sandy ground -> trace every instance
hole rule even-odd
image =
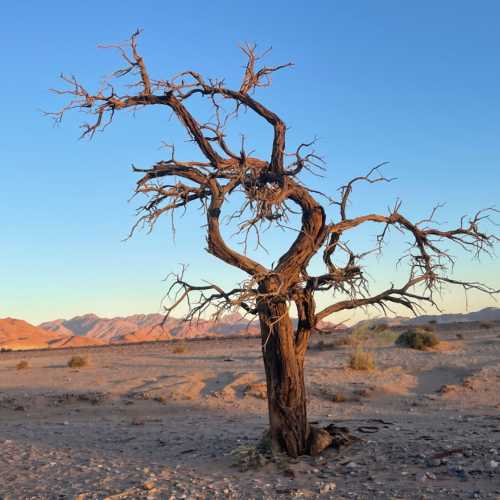
[[[378,369],[368,372],[348,370],[349,347],[326,350],[310,349],[307,359],[310,421],[323,425],[333,422],[347,427],[362,440],[347,448],[326,451],[321,457],[290,460],[282,456],[252,468],[237,462],[250,454],[267,427],[267,409],[263,394],[263,369],[258,339],[186,342],[186,352],[174,353],[175,344],[162,343],[64,350],[0,353],[0,499],[5,499],[240,498],[348,498],[373,499],[500,498],[500,329],[460,328],[461,340],[456,337],[457,330],[449,327],[439,335],[446,341],[444,348],[426,353],[375,342],[372,346]],[[76,353],[90,357],[90,366],[79,369],[67,368],[67,360]],[[31,367],[22,371],[15,368],[20,359],[27,359]]]

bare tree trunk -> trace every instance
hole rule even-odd
[[[295,346],[293,325],[288,312],[287,303],[283,302],[262,304],[259,313],[261,329],[263,354],[267,383],[268,404],[270,423],[270,433],[273,449],[286,452],[290,456],[295,457],[308,453],[309,426],[307,419],[305,384],[304,379],[304,353],[297,351]]]

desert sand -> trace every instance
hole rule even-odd
[[[500,498],[500,329],[498,324],[485,328],[474,322],[438,327],[442,347],[427,352],[397,347],[385,339],[374,339],[365,347],[375,354],[377,368],[369,372],[347,369],[351,346],[319,349],[315,338],[306,360],[310,420],[318,425],[336,424],[347,427],[359,440],[349,447],[327,450],[318,457],[264,459],[254,464],[255,448],[266,429],[267,417],[263,368],[259,339],[202,340],[0,353],[0,500],[17,499],[231,498],[256,499],[295,498],[405,498]],[[74,354],[87,357],[90,365],[77,369],[68,368],[67,362]],[[19,360],[28,360],[30,368],[16,370]],[[335,338],[331,336],[322,339],[327,345]]]

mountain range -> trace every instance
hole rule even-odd
[[[362,320],[354,326],[360,326],[364,324],[384,324],[388,326],[406,326],[422,324],[431,322],[433,323],[442,324],[468,322],[493,321],[500,321],[500,308],[488,307],[475,312],[465,313],[458,313],[448,314],[446,313],[434,315],[423,315],[415,317],[403,317],[399,316],[393,317],[383,317],[372,319]]]
[[[200,320],[190,324],[179,319],[171,318],[164,320],[164,316],[160,314],[138,314],[124,317],[102,318],[94,314],[86,314],[66,320],[61,319],[45,322],[37,326],[32,325],[22,320],[11,318],[0,319],[0,349],[30,349],[51,348],[130,343],[202,337],[214,337],[258,335],[260,331],[257,322],[251,322],[238,314],[227,315],[217,322],[206,320]]]
[[[37,326],[32,325],[22,320],[11,318],[0,319],[0,349],[31,349],[73,347],[140,342],[203,337],[217,337],[259,335],[260,331],[258,322],[248,320],[237,314],[227,315],[217,322],[206,320],[200,320],[191,324],[170,317],[165,322],[162,314],[138,314],[124,317],[102,318],[94,314],[87,314],[66,320],[61,319],[45,322]],[[429,322],[446,323],[472,321],[500,321],[500,308],[489,307],[475,312],[460,314],[425,315],[414,318],[399,317],[365,320],[357,324],[383,322],[391,326],[416,324]],[[326,322],[321,325],[322,330],[340,329],[336,324]]]

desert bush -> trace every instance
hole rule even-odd
[[[356,370],[371,370],[375,368],[375,362],[373,352],[365,351],[361,345],[358,345],[351,355],[349,363],[350,368]]]
[[[456,336],[456,338],[461,340],[464,339],[464,335],[461,333],[457,333]]]
[[[434,320],[429,320],[429,324],[434,325],[438,324],[437,323],[437,320],[433,319]]]
[[[333,340],[333,341],[330,345],[334,348],[349,347],[353,345],[353,340],[351,336],[343,336]]]
[[[254,397],[258,399],[267,400],[267,388],[266,383],[251,383],[246,386],[244,390],[244,396],[250,396]]]
[[[399,346],[411,348],[419,350],[423,350],[434,347],[440,343],[439,339],[436,334],[423,328],[419,328],[411,329],[404,332],[400,335],[396,341],[396,344]]]
[[[435,332],[435,329],[433,325],[431,324],[427,324],[429,325],[421,325],[417,328],[420,329],[420,330],[428,333],[432,333]]]
[[[376,324],[370,325],[368,329],[372,332],[376,333],[375,334],[383,332],[388,329],[389,329],[388,325],[385,323],[380,323]]]
[[[30,368],[30,366],[29,362],[25,360],[22,360],[17,363],[16,368],[18,370],[22,370]]]
[[[348,398],[345,394],[341,393],[335,393],[331,395],[331,398],[332,402],[340,403],[349,401],[348,400]]]
[[[86,357],[80,356],[73,356],[67,363],[68,367],[73,368],[80,368],[84,367],[88,365],[88,360]]]
[[[12,352],[13,350],[14,349],[2,347],[0,350],[0,352]]]
[[[246,445],[242,445],[229,453],[233,459],[232,466],[237,468],[242,472],[252,471],[263,467],[270,461],[269,457],[261,450],[259,446]]]
[[[387,324],[381,323],[377,324],[365,324],[352,328],[350,335],[350,345],[354,347],[367,344],[378,346],[393,344],[396,340],[398,336],[397,332],[390,328]]]
[[[491,323],[485,321],[481,321],[483,322],[480,322],[479,327],[482,329],[491,329],[492,327]]]
[[[188,348],[186,344],[185,343],[181,343],[176,345],[173,347],[173,353],[176,354],[183,354],[187,352],[188,352]]]
[[[345,345],[351,345],[344,343],[347,341],[349,344],[349,339],[344,337],[345,338],[337,338],[330,342],[328,342],[321,340],[315,344],[311,344],[309,349],[314,350],[326,351],[330,350],[334,350]]]

